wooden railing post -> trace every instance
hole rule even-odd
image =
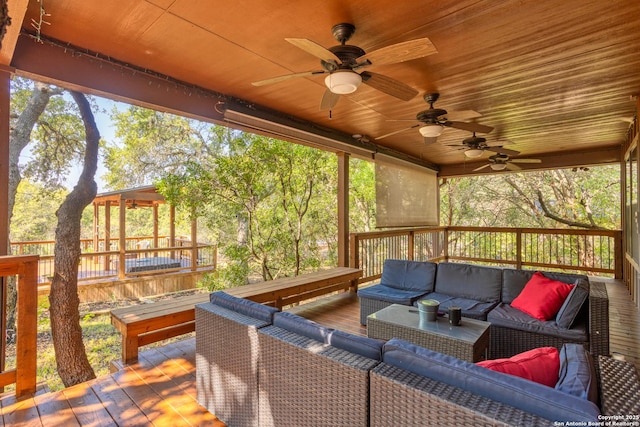
[[[356,234],[350,233],[350,252],[349,250],[350,259],[349,266],[352,268],[360,268],[359,265],[360,264],[359,259],[359,240]]]
[[[522,267],[522,253],[523,249],[522,244],[522,231],[519,227],[517,230],[516,228],[516,269],[521,269]]]
[[[615,270],[614,277],[617,279],[624,279],[623,264],[624,256],[622,235],[622,231],[616,231],[613,238],[614,242],[614,256],[615,264],[614,268]]]
[[[18,291],[17,304],[16,335],[17,339],[16,344],[16,397],[35,393],[36,389],[37,355],[37,286],[38,256],[29,259],[23,263],[18,276],[17,291]]]
[[[18,397],[35,393],[36,389],[37,331],[37,280],[39,256],[33,255],[29,256],[0,256],[0,276],[4,277],[17,276],[16,333],[16,356],[15,369],[0,372],[0,387],[15,383],[16,387],[15,392]],[[1,315],[6,316],[6,307],[4,303],[0,309]]]
[[[410,260],[414,260],[415,248],[414,249],[415,239],[415,232],[410,230],[408,233],[408,246],[407,251],[408,251],[407,255],[407,259]]]

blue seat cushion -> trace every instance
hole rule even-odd
[[[555,389],[590,401],[596,404],[598,403],[598,390],[596,372],[592,357],[586,349],[581,345],[568,343],[563,345],[560,351],[560,362],[559,379]]]
[[[597,421],[600,414],[598,406],[589,401],[525,379],[495,371],[446,355],[394,338],[386,343],[383,349],[383,362],[431,379],[451,385],[553,421]]]
[[[279,311],[277,308],[268,306],[251,301],[243,298],[239,298],[228,294],[222,291],[218,291],[210,294],[210,302],[217,305],[230,310],[267,322],[271,324],[273,320],[273,315]]]
[[[384,301],[395,304],[412,305],[414,301],[426,294],[426,291],[408,290],[404,290],[391,287],[381,284],[375,285],[360,289],[357,294],[360,297]]]
[[[381,361],[382,357],[382,350],[384,341],[352,334],[338,330],[332,330],[328,337],[328,343],[332,346],[376,360]]]
[[[274,315],[273,322],[273,326],[275,326],[318,341],[323,343],[327,343],[327,339],[329,335],[333,330],[324,326],[295,314],[287,312],[279,312]]]
[[[439,310],[442,311],[447,312],[450,306],[459,306],[462,310],[462,316],[485,321],[489,312],[492,309],[497,305],[497,302],[484,302],[472,299],[452,296],[443,294],[437,292],[433,292],[422,297],[418,300],[427,299],[434,299],[440,302]],[[413,304],[417,306],[417,302]]]
[[[384,262],[380,283],[389,287],[409,291],[416,291],[425,293],[434,291],[434,281],[436,276],[437,264],[429,262],[387,259]]]
[[[541,321],[507,304],[500,303],[488,313],[487,320],[494,326],[502,327],[542,334],[576,342],[588,342],[588,335],[587,320],[581,317],[577,320],[570,329],[562,328],[558,326],[555,320]]]

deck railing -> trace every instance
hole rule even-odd
[[[123,255],[121,254],[118,240],[110,240],[109,248],[105,250],[105,243],[104,239],[99,240],[97,249],[92,239],[81,239],[81,253],[79,267],[78,280],[87,280],[123,276],[130,277],[153,271],[154,273],[175,271],[187,269],[192,270],[207,267],[217,267],[217,246],[199,243],[194,244],[187,238],[174,238],[174,246],[169,246],[169,237],[160,235],[155,243],[152,236],[127,237]],[[48,284],[53,274],[54,266],[54,241],[27,241],[23,242],[11,242],[12,254],[20,254],[39,255],[38,278],[38,284]],[[119,270],[121,256],[125,259],[123,271]],[[156,242],[158,247],[152,247]],[[159,257],[165,261],[158,261]],[[145,269],[145,262],[149,265]]]
[[[16,277],[17,297],[16,309],[15,358],[10,369],[6,369],[6,335],[2,334],[0,370],[0,387],[4,388],[11,384],[15,384],[15,392],[18,397],[24,395],[35,393],[36,389],[37,322],[37,316],[35,307],[37,307],[37,286],[38,256],[0,256],[0,277],[2,281],[2,294],[0,312],[2,319],[0,323],[0,330],[6,329],[4,321],[7,317],[6,296],[6,289],[9,278]]]
[[[421,228],[350,234],[350,266],[363,269],[362,283],[380,278],[384,261],[390,258],[423,261],[456,261],[490,265],[509,266],[520,269],[540,269],[587,273],[591,275],[607,275],[622,279],[622,250],[620,230],[579,230],[519,228],[445,227]]]

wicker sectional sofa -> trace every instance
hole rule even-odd
[[[573,371],[590,372],[586,383],[599,384],[601,407],[590,401],[552,388],[497,372],[396,339],[385,342],[330,329],[296,315],[217,292],[211,295],[211,302],[196,306],[196,381],[198,402],[229,426],[283,426],[492,425],[516,425],[547,426],[559,421],[597,421],[601,415],[640,414],[640,380],[632,364],[603,357],[599,358],[600,374],[584,369],[569,358]],[[588,355],[582,345],[573,346]]]
[[[577,343],[582,345],[596,357],[609,354],[608,298],[604,284],[589,281],[586,275],[542,272],[548,278],[570,284],[579,284],[577,291],[585,290],[586,300],[573,310],[576,315],[568,325],[562,324],[559,318],[546,321],[540,321],[512,307],[511,303],[522,291],[535,272],[531,271],[489,267],[457,263],[437,263],[386,259],[380,283],[358,290],[361,324],[365,325],[367,316],[392,304],[415,305],[420,299],[435,299],[440,301],[440,309],[445,310],[450,306],[461,306],[463,316],[491,322],[489,354],[491,358],[508,357],[533,348],[551,346],[560,349],[564,343]]]

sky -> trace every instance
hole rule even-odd
[[[103,112],[94,113],[97,127],[103,140],[111,142],[116,140],[115,129],[110,119],[111,112],[114,106],[121,111],[127,109],[129,104],[126,104],[99,97],[94,97]],[[98,185],[98,193],[109,191],[106,187],[102,177],[107,171],[104,166],[101,151],[98,163],[98,169],[95,178]],[[72,169],[71,173],[67,178],[64,185],[70,190],[75,186],[82,170],[82,165],[80,163]]]

